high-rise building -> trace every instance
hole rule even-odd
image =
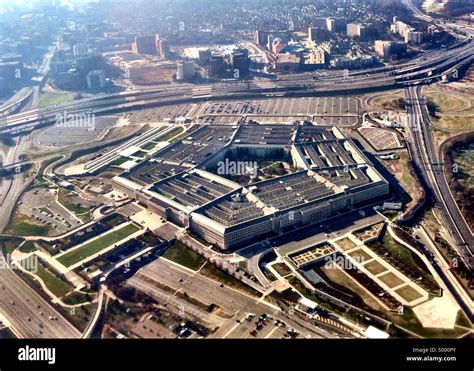
[[[179,82],[180,81],[193,78],[195,75],[195,69],[194,62],[190,61],[184,61],[182,62],[178,62],[177,65],[177,71],[176,78]]]
[[[198,58],[199,64],[204,66],[209,64],[211,56],[211,50],[208,48],[203,48],[198,50]]]
[[[249,74],[250,66],[250,60],[248,54],[248,50],[244,49],[236,49],[231,53],[230,58],[231,65],[234,72],[238,69],[239,73],[238,77],[242,78],[243,77],[247,76]]]
[[[377,40],[374,45],[375,53],[385,59],[389,59],[393,55],[401,56],[406,52],[407,48],[406,43],[389,41]]]
[[[328,31],[332,32],[336,32],[336,20],[333,18],[328,18],[326,19],[327,27]]]
[[[74,56],[81,56],[87,54],[89,51],[89,49],[87,45],[82,43],[79,43],[73,46],[73,52]]]
[[[326,28],[327,30],[327,19],[325,18],[314,18],[312,21],[312,26],[315,27],[322,28]]]
[[[264,31],[258,30],[256,31],[255,32],[254,39],[254,43],[260,46],[265,46],[268,41],[268,32]]]
[[[155,35],[155,46],[157,54],[160,58],[166,59],[168,57],[169,53],[169,47],[167,41],[159,36],[160,35]]]
[[[224,71],[224,60],[222,56],[218,55],[212,55],[210,58],[209,77],[214,78],[216,78],[221,77]]]
[[[134,38],[136,39],[132,45],[132,51],[137,54],[153,55],[157,55],[156,38],[155,36],[138,36]]]
[[[315,42],[320,42],[324,41],[329,40],[330,36],[330,35],[329,31],[325,28],[315,27],[309,27],[308,30],[308,37],[310,41]]]
[[[98,90],[102,89],[106,86],[106,82],[105,71],[103,70],[92,70],[94,71],[90,71],[87,75],[87,86],[89,90]]]
[[[352,37],[358,37],[362,39],[364,36],[365,28],[366,27],[360,24],[349,23],[348,25],[347,23],[347,36]]]
[[[423,32],[418,32],[411,26],[403,22],[399,21],[395,17],[392,25],[391,26],[391,32],[394,33],[399,34],[404,40],[407,43],[419,44],[423,42],[423,36],[424,36]]]

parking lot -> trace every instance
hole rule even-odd
[[[172,290],[176,290],[175,294],[168,294],[168,301],[173,302],[178,300],[177,294],[186,294],[205,305],[217,305],[220,309],[210,316],[206,313],[204,320],[214,322],[217,317],[221,323],[220,328],[211,336],[217,338],[273,338],[290,337],[287,333],[292,327],[297,331],[290,336],[297,337],[311,337],[316,338],[327,335],[316,328],[311,327],[314,331],[310,330],[287,318],[277,307],[223,285],[216,281],[205,277],[195,272],[160,258],[144,267],[134,276],[127,283],[141,290],[145,285],[150,294],[160,289],[160,285],[164,285]],[[185,301],[181,300],[184,310],[195,310]],[[152,289],[155,282],[157,289]],[[280,324],[277,320],[285,323]]]
[[[403,147],[398,134],[394,130],[378,128],[370,127],[364,127],[358,129],[360,133],[370,144],[376,151],[391,150],[401,148]]]
[[[73,121],[65,123],[63,126],[54,125],[41,132],[35,139],[36,144],[43,147],[59,148],[84,143],[89,143],[98,139],[106,129],[114,125],[119,117],[107,116],[102,117],[93,117],[86,119],[80,124]]]
[[[34,219],[39,223],[50,226],[52,230],[51,234],[59,235],[66,232],[72,228],[81,224],[81,221],[76,218],[63,207],[56,202],[56,190],[45,188],[38,188],[30,190],[23,195],[20,201],[19,210],[22,214],[26,215]]]
[[[233,124],[243,118],[263,122],[283,123],[306,120],[312,120],[321,125],[335,125],[348,126],[356,123],[360,112],[359,103],[357,99],[349,97],[306,97],[302,98],[287,98],[265,99],[242,101],[210,102],[190,104],[181,104],[137,111],[129,115],[130,123],[153,122],[168,120],[172,121],[183,117],[196,122],[222,124]]]

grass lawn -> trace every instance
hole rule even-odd
[[[62,188],[59,188],[58,197],[59,202],[65,207],[76,215],[78,215],[85,214],[90,211],[90,207],[86,207],[78,203],[71,202],[66,195],[69,194],[69,191]]]
[[[38,271],[36,274],[44,283],[51,292],[55,295],[60,298],[70,292],[74,288],[70,284],[57,277],[52,273],[48,270],[44,268],[40,263],[38,266]]]
[[[438,286],[436,281],[430,273],[426,273],[423,267],[419,266],[419,265],[414,259],[409,249],[398,243],[392,238],[390,234],[386,231],[381,242],[375,242],[374,245],[370,244],[369,246],[382,246],[383,252],[387,252],[392,255],[394,259],[398,260],[402,263],[405,268],[403,269],[402,273],[407,272],[417,272],[423,279],[429,285],[434,287]]]
[[[382,312],[386,310],[378,301],[367,292],[367,290],[360,286],[357,282],[341,269],[335,268],[322,268],[323,271],[331,281],[335,282],[359,295],[366,305],[377,311]]]
[[[342,250],[346,251],[351,249],[355,247],[356,245],[350,238],[346,237],[343,238],[335,242]]]
[[[405,306],[403,315],[400,315],[393,313],[388,314],[389,319],[399,326],[415,333],[423,337],[428,338],[455,338],[467,333],[467,330],[458,328],[452,329],[445,329],[425,328],[420,322],[413,311],[409,308]]]
[[[15,249],[19,247],[20,244],[24,241],[22,238],[6,237],[0,237],[0,249],[5,249],[5,251],[9,254],[11,254]]]
[[[101,237],[80,247],[73,250],[72,251],[61,256],[57,259],[60,263],[67,267],[71,266],[90,256],[95,254],[126,238],[140,229],[131,223],[113,231],[110,231]]]
[[[435,103],[441,113],[462,110],[465,106],[464,101],[450,94],[443,93],[439,92],[429,92],[425,95],[428,99]]]
[[[33,241],[26,241],[19,247],[19,251],[23,253],[30,253],[36,250],[35,242]]]
[[[82,332],[84,331],[91,320],[92,319],[97,308],[97,303],[93,303],[91,304],[87,304],[79,306],[74,308],[74,313],[71,313],[69,309],[65,309],[64,313],[65,317],[69,319],[73,324],[77,328]]]
[[[6,229],[5,233],[21,236],[47,236],[51,228],[49,225],[40,224],[23,214],[17,211],[16,211],[11,219],[9,224]]]
[[[392,288],[400,285],[405,282],[392,272],[389,272],[377,278],[379,279],[390,288]]]
[[[156,140],[159,141],[168,141],[175,136],[181,133],[184,129],[180,127],[178,127],[173,129],[169,132],[169,133],[157,138]]]
[[[193,251],[188,248],[183,244],[181,242],[177,241],[164,252],[163,257],[186,267],[196,271],[206,262],[205,258]]]
[[[422,296],[421,294],[410,286],[406,285],[394,291],[408,302],[414,301]]]
[[[90,295],[85,294],[81,292],[72,292],[64,298],[63,299],[64,304],[73,305],[91,302],[90,301],[91,299]]]
[[[110,166],[119,166],[123,164],[128,161],[130,160],[126,157],[119,157],[119,158],[115,160],[110,163]]]
[[[146,144],[141,147],[144,150],[151,150],[155,148],[157,144],[152,142],[150,142]]]
[[[283,277],[293,272],[291,270],[285,263],[275,263],[277,264],[273,264],[272,266],[278,274]]]
[[[358,262],[362,263],[371,259],[373,258],[368,254],[368,253],[361,249],[357,249],[357,250],[351,252],[348,254]]]
[[[38,108],[43,108],[54,105],[59,104],[70,102],[74,100],[74,94],[67,93],[63,94],[40,93],[38,105]]]
[[[376,275],[385,271],[387,271],[387,268],[377,261],[375,260],[374,260],[364,265],[364,268],[374,275]]]
[[[474,128],[474,118],[471,116],[456,116],[443,116],[439,118],[433,119],[433,125],[442,130],[446,130],[452,133],[473,130]]]
[[[46,180],[43,178],[45,169],[50,165],[57,161],[58,161],[63,157],[61,156],[57,156],[49,159],[45,160],[41,162],[40,169],[38,170],[38,174],[36,178],[36,180],[42,183]]]

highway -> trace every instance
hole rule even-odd
[[[415,84],[426,84],[441,80],[443,74],[462,63],[470,64],[474,55],[474,45],[472,39],[473,29],[462,26],[468,37],[454,48],[430,52],[411,62],[393,67],[384,67],[371,70],[352,72],[345,76],[341,73],[286,75],[273,80],[231,81],[211,85],[173,84],[112,94],[105,94],[92,98],[83,99],[42,109],[35,109],[0,118],[0,134],[20,134],[57,121],[58,115],[90,112],[98,115],[116,111],[125,111],[164,104],[170,105],[182,102],[285,96],[308,96],[320,94],[347,94],[361,91],[384,90],[406,87],[409,121],[414,159],[437,202],[437,206],[462,258],[468,266],[473,267],[472,254],[474,245],[471,232],[465,222],[452,196],[442,171],[433,171],[432,164],[439,161],[430,132],[428,115],[424,101],[420,96],[420,87],[409,86]],[[12,271],[8,269],[0,269],[0,309],[19,335],[27,338],[50,337],[79,337],[80,333],[65,319]],[[17,196],[21,194],[24,181],[22,174],[17,174],[10,179],[3,179],[0,194],[0,232],[4,227],[9,215],[14,208]],[[209,294],[223,305],[235,304],[239,313],[246,309],[239,304],[243,294],[227,293],[233,291],[225,287],[225,293],[211,287]],[[10,165],[17,162],[29,143],[24,136],[17,136],[15,147],[8,153],[4,165]],[[161,267],[160,281],[177,284],[176,276],[183,276],[184,272],[168,267]],[[205,283],[193,276],[193,280],[185,280],[183,287],[190,292],[203,292],[202,287],[209,284],[207,278]],[[432,22],[431,17],[424,15],[408,0],[403,0],[416,16]],[[446,24],[455,31],[460,28],[455,24]],[[328,336],[315,330],[315,336]],[[48,320],[49,315],[60,320]]]
[[[474,267],[473,255],[474,251],[474,242],[472,233],[457,205],[453,197],[445,177],[444,170],[444,166],[438,165],[440,161],[434,143],[429,123],[429,115],[427,109],[425,100],[420,95],[420,86],[407,88],[405,91],[408,104],[409,126],[411,134],[411,149],[413,154],[413,158],[418,167],[436,202],[436,206],[443,218],[446,227],[455,244],[456,249],[468,267],[472,270]]]
[[[215,84],[194,85],[190,84],[171,84],[166,86],[128,91],[112,94],[106,94],[42,109],[23,112],[19,114],[7,116],[0,126],[0,133],[8,133],[13,134],[33,129],[39,126],[56,122],[59,115],[90,112],[101,114],[155,106],[161,104],[169,105],[179,103],[212,100],[255,98],[262,98],[276,96],[307,96],[325,94],[345,94],[352,92],[375,90],[384,90],[407,86],[412,83],[430,83],[441,80],[444,73],[454,66],[464,62],[470,63],[474,52],[474,45],[471,39],[458,43],[456,47],[441,50],[437,53],[433,53],[422,56],[415,64],[411,62],[394,67],[387,67],[351,73],[347,76],[337,73],[331,73],[326,76],[312,73],[297,75],[286,75],[274,80],[228,81]]]
[[[81,334],[78,330],[47,302],[21,279],[10,269],[0,269],[0,305],[1,311],[18,335],[23,338],[79,338]]]

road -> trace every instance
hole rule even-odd
[[[473,40],[465,40],[449,50],[442,49],[435,53],[426,54],[415,63],[411,62],[394,67],[387,67],[367,70],[365,74],[351,73],[347,76],[331,73],[326,76],[311,74],[294,75],[282,77],[267,83],[258,80],[252,81],[231,81],[214,84],[193,85],[191,84],[171,85],[111,94],[105,94],[92,98],[83,99],[38,110],[32,110],[15,115],[8,116],[5,123],[0,127],[0,132],[12,134],[32,129],[39,126],[54,123],[58,114],[91,112],[99,114],[156,106],[158,104],[172,104],[213,99],[217,100],[272,97],[277,95],[284,96],[308,96],[322,94],[332,94],[383,89],[402,87],[414,82],[421,83],[428,83],[441,80],[444,73],[461,62],[470,63],[470,58],[474,55]]]
[[[15,332],[23,338],[79,338],[81,334],[78,330],[47,302],[21,279],[10,269],[0,269],[0,313],[7,318],[8,321],[12,326]],[[58,319],[49,319],[53,317]]]
[[[420,96],[420,87],[410,87],[405,90],[406,98],[408,102],[408,121],[411,137],[410,143],[413,156],[415,162],[418,167],[436,202],[436,206],[442,216],[446,228],[455,243],[455,247],[462,259],[471,270],[474,268],[473,254],[474,250],[474,241],[471,231],[458,207],[456,202],[453,197],[445,177],[444,170],[444,166],[439,165],[439,157],[433,141],[429,120],[429,115],[427,109],[425,100]]]

